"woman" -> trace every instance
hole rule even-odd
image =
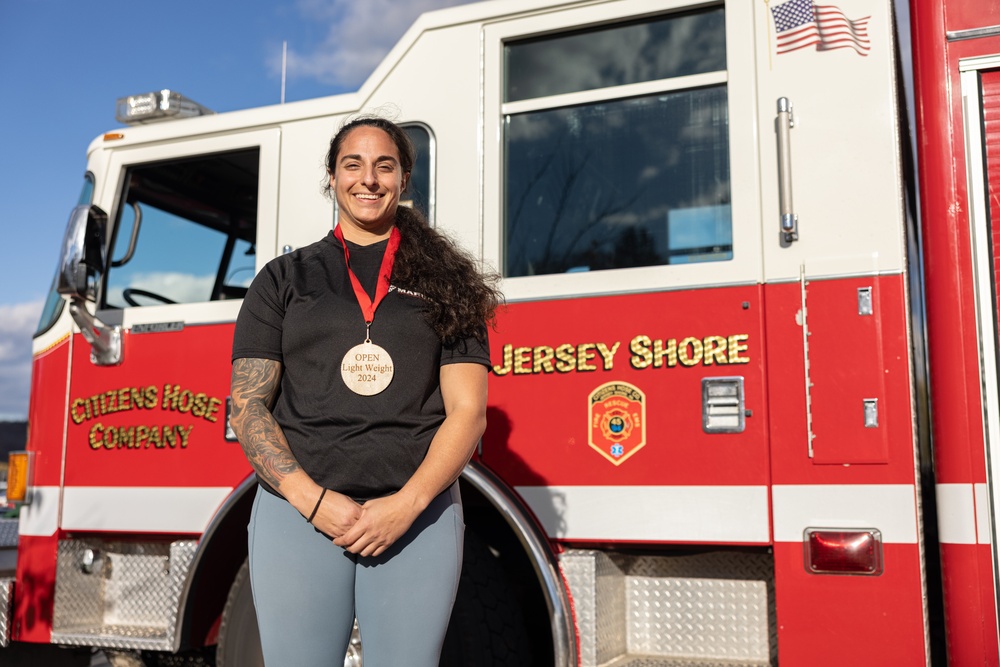
[[[344,125],[331,142],[327,160],[329,185],[339,209],[337,228],[321,241],[270,261],[252,283],[237,322],[233,352],[232,425],[260,482],[249,527],[250,576],[266,665],[342,665],[355,615],[363,638],[365,667],[437,666],[460,575],[464,526],[457,480],[484,430],[489,359],[486,328],[500,299],[492,280],[479,275],[473,261],[408,208],[398,206],[414,162],[414,149],[404,131],[384,118],[364,117]]]

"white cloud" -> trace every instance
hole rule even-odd
[[[175,303],[187,303],[204,302],[209,300],[215,280],[215,275],[195,275],[179,272],[161,272],[141,273],[137,272],[122,278],[119,284],[110,285],[106,302],[122,308],[127,304],[122,295],[123,285],[136,289],[147,291],[164,297]],[[164,301],[136,294],[134,300],[142,306],[155,305],[164,305]]]
[[[357,89],[421,13],[432,10],[463,4],[471,0],[410,0],[404,3],[397,0],[371,0],[359,3],[346,0],[300,0],[297,7],[305,19],[331,25],[322,44],[311,49],[299,50],[289,44],[287,56],[287,72],[289,77],[310,78],[324,83],[349,89]],[[281,62],[279,57],[271,64],[280,73]]]
[[[31,342],[43,305],[42,300],[27,303],[0,305],[0,419],[25,419],[27,414],[31,367]]]

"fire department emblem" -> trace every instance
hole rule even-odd
[[[633,385],[623,382],[609,382],[598,387],[590,394],[588,405],[589,433],[589,445],[614,464],[619,465],[645,445],[645,394]]]

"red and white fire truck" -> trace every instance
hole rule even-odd
[[[507,304],[492,335],[489,428],[462,479],[469,536],[462,586],[442,664],[597,666],[720,665],[998,665],[996,525],[1000,506],[997,292],[1000,202],[1000,4],[978,0],[911,1],[916,124],[911,136],[903,103],[903,66],[910,62],[889,0],[739,0],[496,0],[422,15],[357,93],[216,115],[171,90],[121,99],[123,127],[98,137],[88,148],[85,185],[67,228],[58,274],[35,337],[27,451],[11,459],[11,493],[22,492],[16,577],[1,581],[0,636],[13,647],[96,647],[134,664],[260,665],[245,562],[247,517],[255,479],[227,423],[232,327],[250,279],[269,259],[328,234],[337,213],[320,191],[326,142],[346,116],[386,109],[416,140],[420,154],[408,202],[502,274]],[[359,641],[344,664],[363,664]]]

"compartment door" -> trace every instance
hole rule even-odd
[[[983,415],[987,465],[986,484],[973,483],[966,499],[970,509],[974,508],[976,520],[975,531],[967,531],[967,540],[981,545],[993,543],[994,581],[1000,571],[1000,554],[991,535],[1000,534],[1000,518],[997,513],[1000,503],[1000,414],[998,352],[1000,341],[997,283],[1000,272],[1000,56],[966,60],[960,64],[965,118],[969,205],[973,244],[980,355],[980,367],[983,392]]]

